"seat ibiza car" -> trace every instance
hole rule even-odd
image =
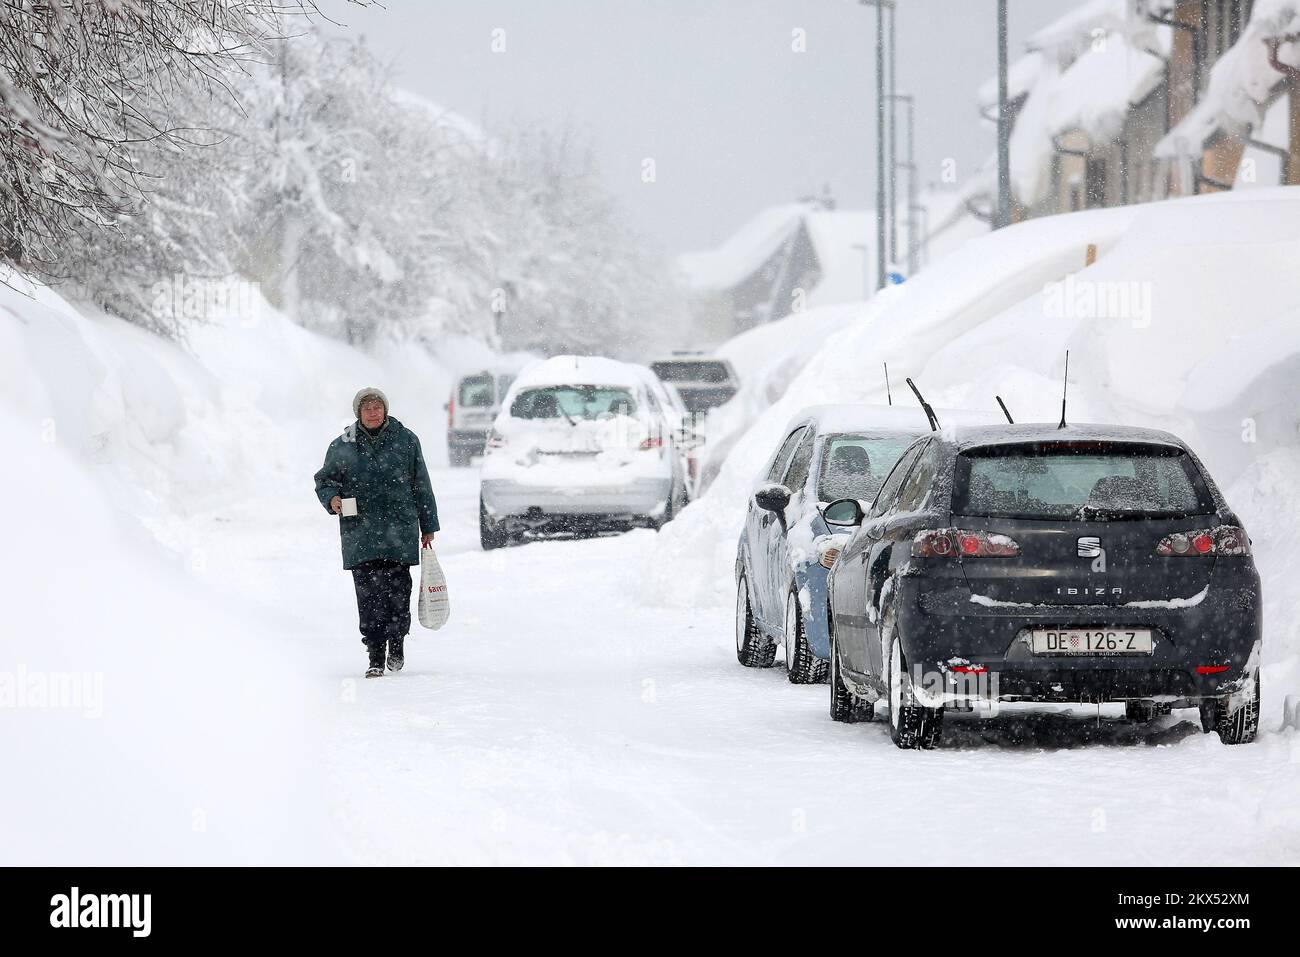
[[[945,708],[968,708],[982,701],[1125,702],[1129,717],[1141,720],[1176,707],[1199,707],[1203,726],[1229,744],[1252,741],[1258,727],[1261,626],[1260,581],[1246,532],[1197,457],[1181,440],[1167,433],[1111,426],[1006,425],[926,435],[905,451],[865,516],[856,499],[832,503],[824,512],[830,526],[856,527],[831,571],[831,716],[840,721],[866,720],[881,697],[889,704],[891,737],[901,747],[932,747],[939,737]]]

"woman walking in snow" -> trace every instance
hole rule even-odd
[[[314,475],[317,498],[329,512],[339,516],[343,566],[353,574],[362,639],[370,657],[366,678],[383,676],[385,665],[394,672],[404,665],[404,641],[411,624],[412,579],[409,567],[420,563],[419,548],[430,544],[439,528],[436,503],[418,437],[389,414],[387,398],[378,388],[362,388],[353,399],[354,421],[329,445],[322,468]]]

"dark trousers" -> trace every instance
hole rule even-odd
[[[404,637],[409,631],[411,620],[412,578],[409,565],[389,560],[374,560],[361,563],[352,570],[357,598],[360,632],[367,649],[382,650],[389,639]]]

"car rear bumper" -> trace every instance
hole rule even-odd
[[[502,479],[485,479],[481,484],[483,502],[490,516],[496,520],[537,516],[585,516],[629,521],[663,515],[673,482],[669,477],[635,479],[619,485],[552,487],[527,485]]]
[[[1185,607],[1148,607],[1129,605],[1050,605],[989,607],[973,604],[967,589],[929,580],[929,587],[905,578],[895,607],[900,641],[915,682],[918,672],[930,677],[930,691],[942,686],[947,692],[982,678],[986,694],[1002,700],[1059,701],[1110,701],[1136,698],[1191,702],[1236,692],[1258,666],[1262,618],[1257,575],[1252,571],[1220,582],[1218,574],[1199,601]],[[1151,628],[1154,641],[1151,655],[1035,655],[1030,642],[1031,629],[1052,627]],[[1227,668],[1211,674],[1197,670],[1207,668]]]

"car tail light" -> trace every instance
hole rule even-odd
[[[841,552],[841,546],[837,543],[827,543],[819,548],[819,562],[824,568],[831,569]]]
[[[648,450],[660,448],[664,445],[662,437],[650,437],[641,441],[639,447],[642,450]]]
[[[983,674],[988,672],[987,666],[978,665],[951,665],[950,669],[954,672],[965,674]]]
[[[1207,675],[1223,673],[1230,669],[1231,665],[1202,665],[1195,668],[1196,672],[1201,675]]]
[[[912,554],[917,557],[938,558],[963,558],[1014,557],[1020,555],[1020,548],[1014,540],[1007,536],[983,531],[947,528],[922,531],[915,536],[912,547]]]
[[[505,439],[497,433],[493,432],[489,434],[485,444],[486,449],[491,450],[504,448],[506,444]]]
[[[450,397],[447,405],[448,415],[448,429],[452,428],[454,424],[455,406],[455,393],[453,392]]]
[[[1208,529],[1195,530],[1171,534],[1161,539],[1156,548],[1156,555],[1172,557],[1195,557],[1224,555],[1237,556],[1251,555],[1250,543],[1246,533],[1240,527],[1223,525]]]

